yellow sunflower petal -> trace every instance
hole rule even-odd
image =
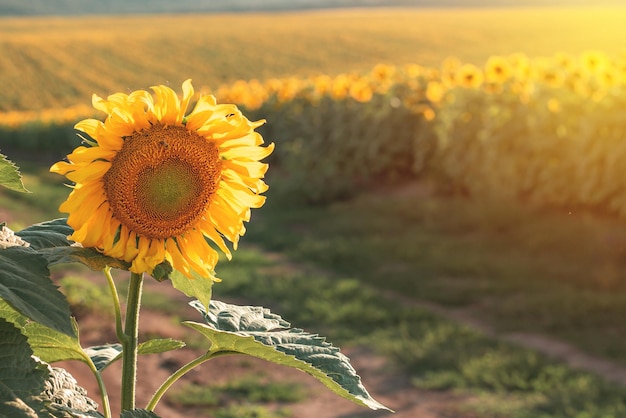
[[[194,94],[194,90],[191,83],[191,79],[188,79],[183,82],[182,88],[183,92],[183,98],[180,104],[180,106],[176,121],[177,125],[181,123],[184,117],[188,107],[190,101]]]
[[[116,155],[115,151],[107,148],[99,147],[77,147],[72,153],[67,156],[69,160],[76,164],[77,163],[88,163],[93,162],[99,160],[104,160],[109,161]]]
[[[191,277],[191,271],[189,266],[185,258],[181,252],[175,239],[169,237],[166,241],[166,249],[174,269],[184,274],[188,277]]]
[[[230,149],[225,151],[221,153],[221,157],[227,160],[234,159],[245,161],[258,161],[264,159],[272,153],[274,149],[274,143],[270,143],[266,148],[260,147],[239,147],[235,149]]]
[[[101,177],[106,173],[111,166],[111,163],[107,161],[95,161],[90,164],[83,166],[74,171],[67,173],[66,176],[69,180],[79,183],[85,182],[96,178]]]
[[[229,260],[232,259],[232,255],[229,249],[226,245],[223,238],[216,230],[214,225],[207,220],[202,220],[198,226],[201,230],[203,234],[216,244]]]
[[[178,123],[177,119],[180,109],[180,102],[175,92],[169,87],[161,85],[162,86],[155,86],[151,87],[156,96],[154,112],[158,120],[165,125],[173,125]]]
[[[51,172],[63,175],[65,175],[68,173],[75,171],[77,167],[75,165],[65,162],[61,161],[56,163],[51,166],[50,171]]]
[[[257,161],[245,161],[245,162],[234,160],[225,160],[223,164],[227,168],[232,170],[239,174],[254,178],[263,178],[269,168],[268,164]]]

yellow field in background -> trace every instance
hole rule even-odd
[[[626,8],[545,9],[381,9],[324,11],[289,13],[210,15],[7,18],[0,19],[0,111],[36,110],[89,104],[92,92],[103,96],[115,91],[127,91],[164,83],[177,87],[185,78],[192,78],[195,85],[213,87],[240,79],[281,77],[368,71],[379,62],[398,65],[413,63],[437,67],[446,56],[455,56],[463,61],[481,65],[490,56],[521,52],[531,56],[550,56],[560,51],[575,54],[588,50],[601,50],[613,55],[622,51],[626,34]]]

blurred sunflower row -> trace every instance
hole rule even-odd
[[[280,181],[272,182],[273,189],[307,202],[326,202],[356,194],[363,189],[423,177],[431,178],[442,189],[484,198],[519,199],[545,205],[573,208],[588,207],[626,216],[626,111],[626,53],[612,58],[602,52],[591,51],[575,56],[561,52],[551,57],[530,58],[523,54],[490,57],[481,67],[452,58],[445,59],[439,68],[427,68],[414,64],[396,66],[380,64],[365,74],[320,75],[305,79],[297,78],[239,81],[211,91],[220,101],[239,104],[251,119],[267,119],[268,123],[261,129],[264,136],[277,144],[271,172]],[[67,126],[71,119],[77,120],[88,116],[81,107],[43,122],[36,114],[0,114],[0,143],[57,149],[68,141],[53,132]],[[50,146],[50,139],[65,143]]]

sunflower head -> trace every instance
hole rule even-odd
[[[245,232],[244,221],[250,220],[250,209],[262,206],[266,198],[260,194],[268,190],[263,178],[269,165],[259,162],[273,151],[273,144],[262,148],[263,138],[254,130],[265,121],[251,122],[233,105],[217,104],[213,96],[201,96],[190,113],[186,111],[195,92],[189,79],[183,83],[182,100],[167,86],[152,86],[153,93],[141,90],[126,94],[118,93],[103,99],[94,95],[93,106],[107,114],[105,121],[90,119],[81,121],[74,127],[89,139],[67,156],[68,161],[55,163],[50,170],[65,176],[74,183],[72,192],[59,209],[69,214],[67,222],[75,230],[70,238],[86,247],[94,247],[106,255],[131,263],[130,270],[136,273],[151,272],[164,261],[190,278],[195,274],[211,278],[219,255],[213,246],[219,247],[230,259],[231,253],[224,240],[230,241],[235,249],[239,238]]]
[[[472,64],[463,64],[458,70],[456,74],[457,85],[466,88],[473,89],[478,88],[482,84],[483,80],[483,72],[477,67]]]

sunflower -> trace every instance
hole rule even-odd
[[[154,95],[144,89],[127,94],[117,93],[103,99],[94,94],[92,103],[95,108],[108,114],[105,120],[88,119],[77,122],[75,129],[84,133],[86,146],[80,146],[67,156],[68,162],[58,162],[51,167],[51,171],[65,176],[74,183],[72,192],[59,210],[68,213],[67,223],[75,230],[69,238],[87,247],[94,247],[104,254],[130,263],[130,272],[151,274],[156,266],[166,261],[175,269],[191,278],[194,272],[204,277],[214,278],[213,270],[218,260],[217,246],[230,260],[231,254],[225,239],[236,249],[239,237],[245,233],[244,221],[250,220],[250,209],[261,207],[266,199],[259,194],[269,189],[262,179],[269,165],[259,162],[273,152],[274,144],[262,148],[263,138],[254,130],[266,121],[250,122],[235,105],[218,104],[212,95],[201,96],[190,113],[185,115],[194,93],[191,81],[187,79],[182,86],[182,100],[167,86],[153,86]]]
[[[455,77],[458,85],[465,88],[472,89],[479,88],[483,81],[483,72],[478,68],[472,64],[463,64],[457,71]]]
[[[507,81],[511,76],[512,70],[510,65],[506,58],[499,56],[491,56],[487,61],[485,65],[485,77],[488,82],[497,84],[501,84]]]

